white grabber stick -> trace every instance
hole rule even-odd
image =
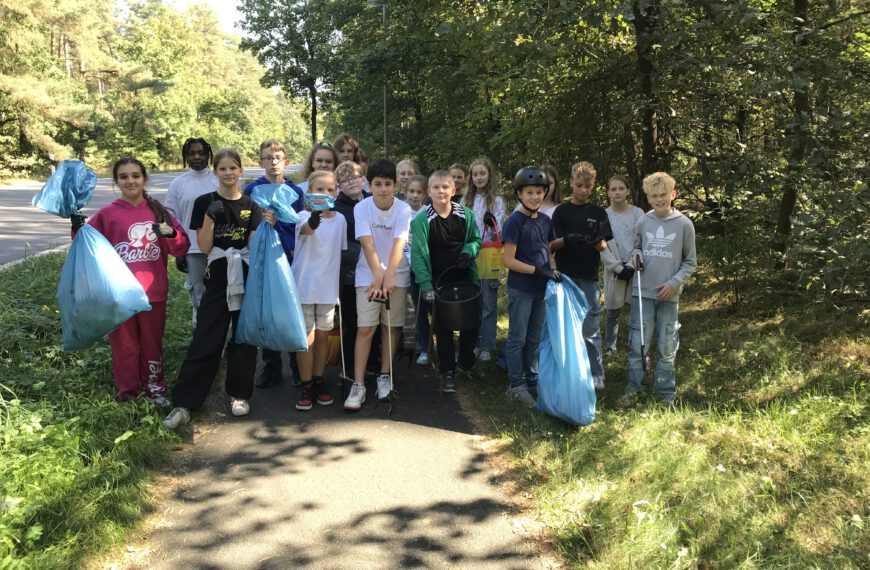
[[[393,409],[393,405],[396,398],[393,375],[393,366],[392,362],[393,358],[392,343],[391,318],[389,296],[382,298],[373,298],[372,301],[384,304],[387,315],[387,340],[389,357],[388,358],[388,366],[390,382],[390,392],[386,399],[388,406],[388,415],[391,415]]]
[[[636,273],[638,297],[638,313],[639,313],[641,353],[642,368],[645,375],[647,371],[647,367],[645,351],[645,342],[642,303],[641,276],[643,270],[642,263],[638,255],[637,263],[638,267]]]

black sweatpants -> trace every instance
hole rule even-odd
[[[247,400],[253,395],[253,380],[256,368],[257,348],[250,345],[235,342],[234,338],[240,311],[230,311],[227,305],[226,292],[226,261],[219,260],[214,262],[206,273],[205,289],[197,314],[197,325],[172,393],[173,406],[198,409],[206,400],[218,370],[228,331],[232,325],[233,337],[227,345],[226,393],[231,397]]]
[[[454,372],[455,367],[455,361],[454,330],[442,327],[438,321],[436,311],[434,318],[434,326],[437,343],[438,364],[440,373]],[[459,355],[458,362],[465,370],[470,370],[476,362],[474,351],[477,343],[479,328],[459,331]]]

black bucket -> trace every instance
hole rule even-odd
[[[479,327],[481,310],[480,288],[468,280],[464,282],[449,283],[436,287],[435,316],[439,326],[450,330],[459,331],[473,329]]]

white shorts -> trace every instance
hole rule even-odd
[[[386,306],[382,303],[369,301],[366,287],[356,287],[357,326],[376,326],[379,322],[387,325],[387,315]],[[398,287],[389,295],[390,309],[390,327],[402,327],[404,323],[404,318],[407,294],[406,288]]]
[[[310,333],[315,327],[320,331],[331,331],[334,327],[335,305],[327,304],[303,304],[301,305],[305,323],[306,331]]]

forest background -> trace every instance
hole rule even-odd
[[[616,173],[628,173],[638,202],[641,177],[655,170],[668,170],[678,179],[679,206],[716,239],[706,259],[735,308],[751,291],[832,299],[865,297],[869,264],[867,176],[870,52],[867,32],[870,6],[866,1],[674,0],[499,1],[321,0],[282,3],[241,0],[243,38],[223,33],[213,12],[202,4],[180,11],[155,0],[117,4],[108,0],[0,1],[0,177],[45,176],[53,159],[82,158],[100,169],[122,153],[133,153],[153,167],[178,165],[183,139],[202,135],[216,147],[232,146],[252,158],[260,141],[273,136],[287,141],[293,159],[301,160],[311,141],[348,131],[357,136],[370,156],[414,157],[425,171],[488,154],[506,179],[525,162],[550,162],[565,176],[574,160],[589,160],[598,167],[600,181]]]

